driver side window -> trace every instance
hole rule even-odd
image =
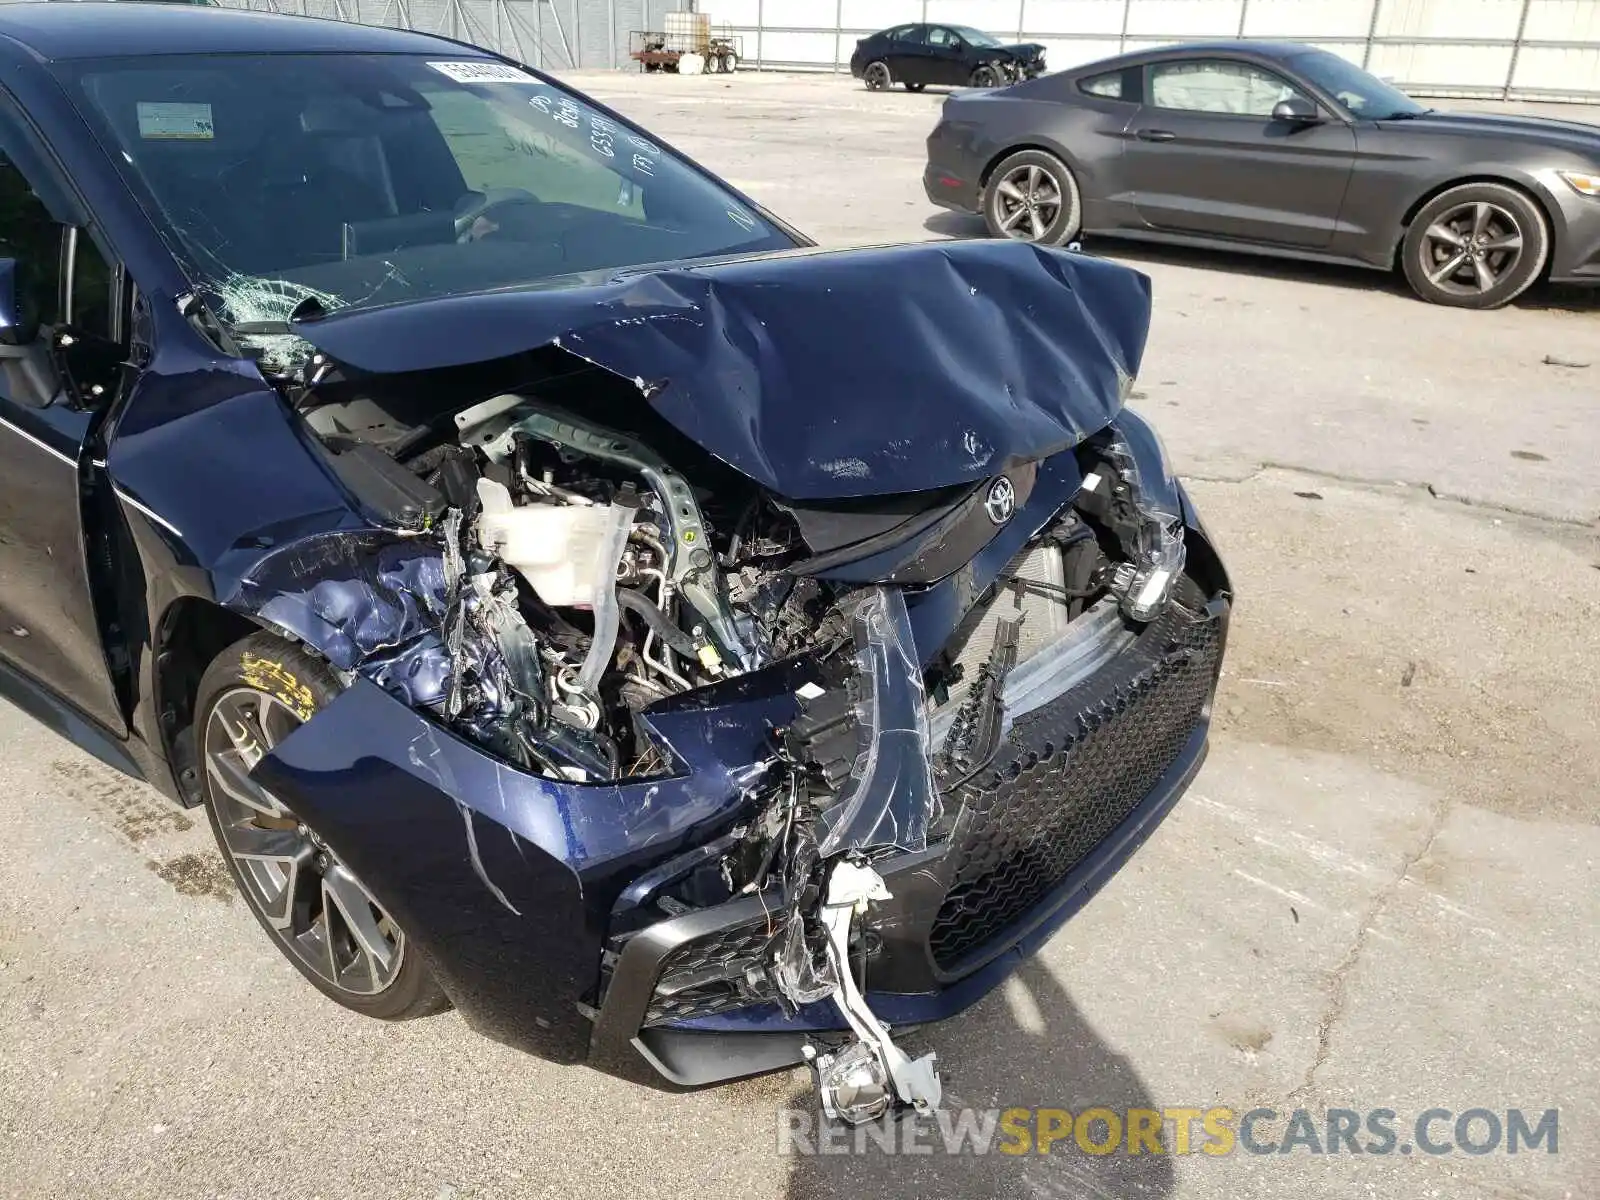
[[[69,322],[83,331],[108,338],[114,337],[116,282],[114,272],[86,230],[72,231],[53,214],[13,156],[0,147],[0,257],[14,260],[14,289],[17,311],[6,315],[10,322],[28,327],[49,327]],[[63,286],[63,270],[70,253],[73,266],[72,289]]]
[[[950,30],[943,27],[929,27],[928,44],[937,47],[953,47],[960,45],[960,38]]]
[[[1270,117],[1273,107],[1281,101],[1304,94],[1277,75],[1244,63],[1220,60],[1154,63],[1149,69],[1151,103],[1157,108],[1204,113]]]
[[[56,324],[60,321],[62,237],[63,228],[34,191],[32,185],[8,154],[0,158],[0,256],[15,260],[13,287],[18,311],[6,315],[9,323],[30,327]]]

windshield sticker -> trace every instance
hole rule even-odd
[[[501,83],[538,84],[536,78],[509,64],[477,60],[473,61],[429,62],[428,66],[459,83],[468,84]]]
[[[532,96],[528,102],[531,107],[565,127],[587,137],[591,152],[604,159],[619,160],[628,163],[635,174],[653,178],[661,149],[647,139],[626,131],[610,118],[596,113],[587,113],[573,100],[563,96],[546,93]]]
[[[214,138],[214,130],[211,105],[204,103],[180,102],[137,102],[137,114],[140,136],[144,139],[210,140]]]

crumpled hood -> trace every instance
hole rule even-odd
[[[596,284],[486,292],[342,313],[295,324],[296,332],[339,363],[371,372],[402,372],[488,360],[553,343],[634,383],[662,417],[714,455],[781,496],[821,499],[918,491],[976,481],[1070,447],[1103,428],[1118,412],[1141,359],[1151,314],[1148,278],[1110,262],[1011,241],[963,241],[841,251],[804,251],[617,273]]]

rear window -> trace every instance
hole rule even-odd
[[[1130,98],[1125,92],[1127,71],[1114,71],[1079,80],[1079,89],[1087,95],[1119,100]]]

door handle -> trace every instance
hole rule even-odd
[[[1136,137],[1140,140],[1148,142],[1169,142],[1175,140],[1177,135],[1170,131],[1155,129],[1141,129],[1136,132]]]

